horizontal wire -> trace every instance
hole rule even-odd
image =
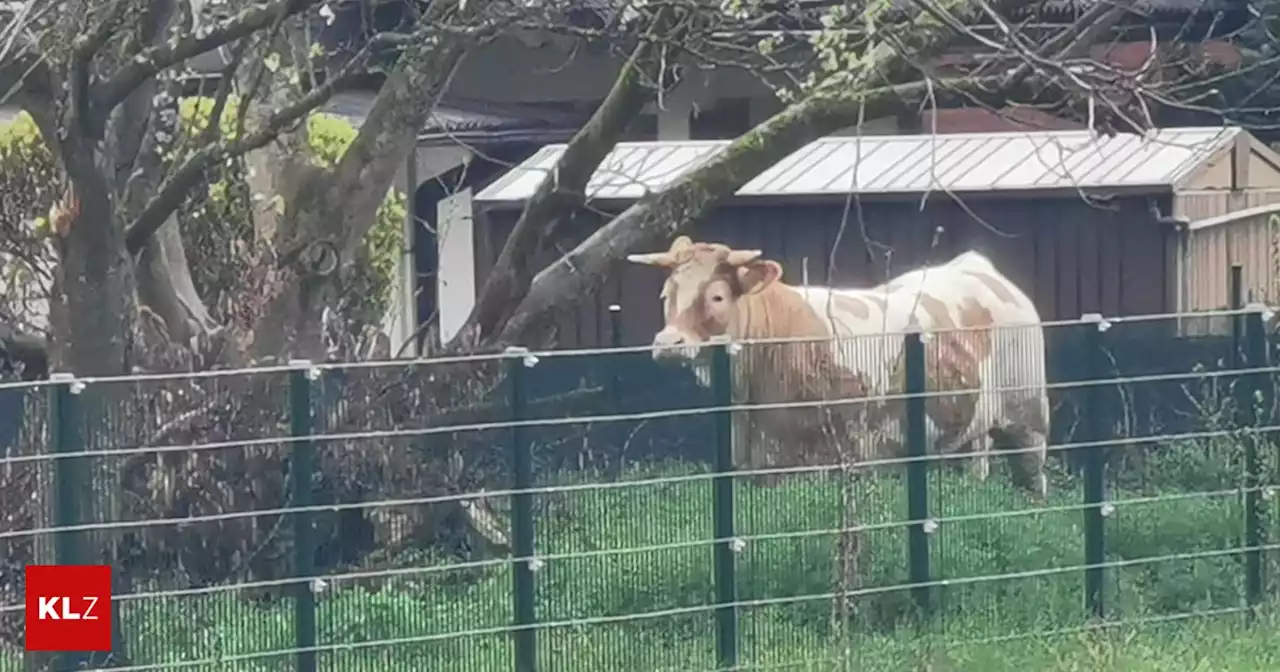
[[[1212,372],[1155,374],[1084,381],[1070,381],[1041,385],[1008,386],[985,390],[978,388],[803,401],[716,405],[642,412],[498,421],[405,429],[326,433],[158,446],[148,446],[9,456],[0,458],[0,465],[89,457],[118,457],[143,454],[163,454],[177,452],[199,452],[234,448],[273,447],[304,442],[323,443],[380,439],[406,439],[450,433],[491,431],[502,429],[568,426],[675,418],[724,413],[776,410],[790,410],[908,400],[915,398],[929,398],[971,394],[981,396],[998,395],[1010,392],[1078,388],[1096,386],[1242,376],[1280,372],[1279,366],[1248,368]]]
[[[1255,486],[1189,493],[1180,493],[1104,501],[1096,504],[1077,503],[1038,508],[1029,508],[902,520],[788,532],[741,534],[729,538],[717,537],[705,539],[586,551],[526,555],[512,555],[508,557],[420,567],[323,574],[182,589],[134,593],[112,596],[113,601],[123,601],[176,597],[208,596],[223,593],[317,582],[342,583],[371,579],[429,575],[517,564],[536,560],[544,563],[669,551],[712,546],[727,542],[741,541],[748,544],[763,541],[804,539],[849,533],[878,532],[930,522],[943,526],[947,524],[1016,518],[1081,511],[1109,504],[1118,511],[1124,507],[1241,495],[1248,492],[1265,492],[1277,484],[1264,484]],[[23,604],[0,606],[0,614],[25,609]]]
[[[954,587],[999,581],[1042,578],[1093,569],[1112,569],[1183,560],[1195,560],[1280,549],[1280,542],[1226,549],[1172,554],[1051,568],[966,577],[949,578],[795,596],[741,600],[725,603],[712,603],[619,615],[587,617],[535,623],[531,626],[515,625],[493,626],[446,633],[434,633],[415,636],[290,648],[240,654],[221,655],[215,658],[103,669],[102,672],[138,672],[165,668],[190,667],[212,663],[222,664],[277,657],[306,652],[320,653],[405,645],[453,639],[503,635],[531,627],[541,631],[623,623],[706,613],[727,607],[742,609],[785,605],[811,601],[828,600],[838,597],[855,598],[929,587]]]
[[[342,363],[297,363],[179,373],[156,373],[75,378],[77,382],[85,384],[130,383],[221,378],[251,374],[291,373],[312,370],[324,371],[381,368],[412,368],[476,362],[488,362],[530,357],[541,358],[587,357],[612,354],[649,352],[680,348],[685,346],[657,346],[651,344],[638,346],[610,346],[591,348],[490,352],[461,355]],[[1258,314],[1256,310],[1247,308],[1180,313],[1169,313],[1103,318],[1112,324],[1145,322],[1164,320],[1225,317]],[[925,333],[980,331],[1052,330],[1062,327],[1098,324],[1082,317],[1068,320],[1043,321],[1035,324],[988,327],[950,327],[929,329]],[[836,339],[804,337],[798,338],[754,339],[732,342],[741,345],[759,345],[828,342],[855,342],[861,339],[881,339],[892,336],[906,337],[907,331],[884,331]],[[19,381],[10,383],[0,383],[0,390],[30,387],[33,381]],[[38,381],[38,384],[51,385],[66,384],[60,381]],[[711,341],[703,345],[717,345]]]
[[[523,489],[514,488],[363,502],[343,502],[238,511],[182,517],[156,518],[133,521],[112,521],[0,531],[0,540],[60,532],[91,531],[189,525],[267,516],[303,513],[317,513],[454,503],[510,497],[519,494],[563,494],[590,491],[615,490],[708,481],[729,476],[737,480],[761,476],[808,475],[849,470],[868,470],[907,465],[918,462],[942,464],[947,462],[974,459],[972,452],[884,458],[857,462],[739,470],[723,473],[713,471],[624,481],[539,486]],[[1242,429],[1210,430],[1163,435],[1148,435],[1050,445],[1042,448],[1046,456],[1089,448],[1110,448],[1140,444],[1260,435],[1280,431],[1280,424]],[[1040,446],[992,451],[987,457],[997,459],[1041,452]]]
[[[769,475],[810,475],[848,470],[881,469],[887,467],[908,465],[918,462],[942,464],[946,462],[973,459],[972,452],[886,458],[858,462],[736,470],[726,473],[706,472],[624,481],[541,486],[524,489],[515,488],[363,502],[346,502],[249,510],[175,518],[155,518],[133,521],[112,521],[8,531],[0,532],[0,540],[48,533],[141,528],[163,526],[178,526],[286,514],[331,512],[452,503],[510,497],[519,494],[561,494],[590,491],[613,490],[708,481],[730,476],[736,480]],[[1165,435],[1150,435],[1060,444],[1044,447],[1045,456],[1088,448],[1105,448],[1157,442],[1176,441],[1266,434],[1280,430],[1280,424],[1244,429],[1211,430]],[[990,452],[989,457],[998,459],[1039,452],[1039,446]]]

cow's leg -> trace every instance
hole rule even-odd
[[[941,442],[935,445],[935,451],[939,456],[951,455],[952,457],[942,460],[942,465],[951,472],[958,474],[973,473],[974,467],[971,459],[955,457],[957,455],[969,455],[974,453],[974,446],[972,441],[956,445],[953,449],[949,449],[947,443]]]
[[[1015,485],[1026,490],[1038,501],[1044,501],[1047,496],[1047,476],[1045,472],[1047,453],[1047,403],[1042,399],[1025,398],[1012,401],[1006,408],[1007,413],[1005,421],[992,429],[989,435],[994,447],[1006,452]]]
[[[938,438],[933,445],[934,454],[945,458],[941,460],[942,466],[950,471],[960,473],[967,471],[980,481],[985,481],[990,471],[987,443],[984,437],[976,437],[967,441],[963,435],[945,435]]]
[[[970,461],[970,472],[979,482],[985,482],[990,475],[990,458],[992,441],[989,436],[979,436],[967,444],[971,447],[972,457]]]

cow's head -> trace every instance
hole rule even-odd
[[[724,335],[739,336],[735,331],[740,305],[744,298],[756,295],[767,289],[781,277],[782,269],[777,262],[761,259],[761,250],[734,250],[719,243],[695,243],[685,236],[679,236],[667,252],[628,255],[628,261],[667,269],[669,273],[660,296],[663,305],[665,325],[654,337],[654,359],[691,359],[697,355],[698,347],[715,337]]]

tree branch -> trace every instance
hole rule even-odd
[[[815,95],[789,107],[746,134],[659,193],[646,196],[582,242],[579,246],[539,273],[517,311],[502,329],[499,343],[542,344],[553,325],[557,307],[567,296],[580,297],[589,295],[612,266],[632,251],[656,247],[701,217],[736,190],[786,156],[813,141],[849,126],[864,107],[866,117],[877,116],[885,110],[923,100],[929,88],[923,80],[869,89],[850,88],[826,95]],[[998,80],[994,77],[962,78],[946,82],[946,86],[977,92]]]
[[[234,140],[207,145],[194,153],[173,170],[148,201],[136,220],[127,228],[125,245],[131,254],[136,254],[150,237],[182,203],[190,189],[198,183],[205,170],[219,162],[263,147],[294,123],[300,121],[316,108],[322,105],[342,86],[349,80],[355,63],[364,59],[362,55],[350,62],[344,71],[278,112],[259,128]]]
[[[221,126],[226,107],[235,82],[235,74],[238,70],[248,50],[249,38],[243,38],[236,43],[230,59],[220,72],[220,81],[215,92],[213,105],[207,117],[206,125],[200,136],[201,144],[207,144],[216,141],[221,135]]]
[[[45,56],[28,40],[24,38],[20,47],[15,48],[10,45],[5,45],[9,51],[0,62],[0,103],[8,102],[29,86],[29,77],[43,73],[46,77],[51,73]]]
[[[1017,83],[1000,74],[935,81],[922,80],[905,83],[884,82],[884,73],[894,72],[905,58],[882,42],[858,63],[859,71],[832,76],[808,95],[743,136],[660,193],[644,197],[538,275],[515,314],[502,329],[499,343],[541,344],[549,334],[564,298],[590,295],[610,270],[627,253],[660,245],[785,156],[818,139],[850,125],[858,116],[873,117],[944,92],[976,98],[1008,97],[1008,88]],[[912,35],[917,56],[930,54],[946,43],[950,29],[928,14],[904,29]],[[960,0],[947,0],[944,11],[951,11]],[[1041,84],[1053,85],[1055,78],[1049,74]],[[1098,21],[1113,18],[1111,12],[1103,12]],[[1079,42],[1066,40],[1069,46]]]
[[[782,157],[812,141],[851,125],[858,119],[859,107],[877,105],[884,107],[896,104],[901,87],[884,85],[885,74],[900,71],[909,62],[900,49],[883,40],[868,47],[851,72],[836,72],[817,85],[802,102],[794,104],[743,136],[700,167],[659,194],[641,200],[535,277],[528,293],[501,330],[498,340],[503,343],[542,344],[550,329],[559,297],[569,286],[588,293],[600,283],[610,266],[627,251],[659,242],[697,218]],[[948,25],[928,13],[908,20],[897,32],[911,35],[917,56],[929,55],[946,48],[958,36]],[[866,19],[874,24],[892,7],[887,2]],[[941,10],[949,11],[963,5],[966,0],[945,0]]]
[[[283,27],[286,16],[282,15],[272,23],[267,33],[260,41],[260,46],[257,54],[259,60],[248,79],[248,87],[241,85],[241,98],[239,102],[234,129],[235,137],[243,137],[251,105],[256,101],[267,71],[267,63],[266,58],[270,53]],[[234,81],[234,72],[226,79]],[[250,48],[246,45],[243,53],[247,54]]]
[[[586,184],[604,159],[616,145],[628,126],[639,114],[650,93],[643,82],[659,80],[661,64],[655,57],[665,47],[657,45],[653,38],[665,36],[674,18],[674,9],[662,7],[622,68],[612,88],[587,122],[572,138],[547,179],[543,180],[534,194],[527,202],[519,219],[507,239],[491,274],[486,280],[467,324],[459,333],[477,329],[481,340],[490,336],[508,319],[532,278],[537,250],[546,246],[538,244],[554,238],[554,220],[568,216],[584,204]]]
[[[183,39],[147,48],[132,59],[111,77],[97,87],[94,98],[101,110],[109,111],[117,105],[133,90],[149,78],[167,68],[250,35],[268,26],[282,15],[289,16],[305,11],[316,4],[319,0],[276,0],[268,4],[247,10],[233,18],[222,22],[200,36],[188,36]]]
[[[109,39],[125,10],[129,0],[112,0],[92,31],[73,40],[68,71],[72,107],[77,124],[92,137],[97,138],[105,127],[106,119],[96,119],[93,114],[93,102],[90,89],[93,59]],[[86,16],[86,23],[91,23],[93,19]]]
[[[1086,11],[1071,27],[1060,32],[1048,40],[1039,51],[1044,58],[1054,58],[1058,59],[1079,57],[1087,53],[1090,46],[1104,33],[1110,30],[1128,13],[1133,10],[1134,1],[1099,2]],[[1006,76],[1001,85],[1010,85],[1028,76],[1033,70],[1033,60],[1027,59]]]
[[[112,35],[115,28],[128,5],[128,0],[113,0],[102,17],[98,19],[96,26],[91,32],[75,39],[73,45],[73,65],[86,66],[103,47]]]
[[[340,242],[344,257],[369,228],[349,225],[351,219],[367,220],[381,202],[398,169],[416,144],[417,136],[471,44],[483,34],[476,33],[461,37],[441,31],[441,25],[461,25],[477,16],[485,3],[439,0],[429,4],[419,23],[423,28],[421,39],[407,43],[377,95],[356,137],[344,152],[334,169],[332,182],[325,187],[332,193],[342,194],[347,204],[343,209],[344,217],[325,217],[315,222],[327,237]],[[498,26],[488,23],[488,31],[496,32]]]

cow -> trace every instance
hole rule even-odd
[[[746,426],[735,412],[735,462],[757,471],[781,472],[789,468],[901,457],[904,453],[901,425],[905,377],[903,332],[919,328],[925,341],[926,399],[926,435],[930,452],[955,456],[971,452],[970,466],[978,479],[987,479],[993,450],[1003,450],[1009,458],[1015,483],[1042,502],[1048,493],[1045,466],[1049,408],[1045,387],[1045,351],[1040,316],[1030,299],[979,252],[967,251],[940,265],[915,269],[872,289],[795,286],[782,282],[783,267],[757,250],[738,250],[719,243],[697,243],[682,235],[664,252],[628,255],[628,261],[668,270],[660,297],[666,325],[653,338],[654,359],[692,365],[701,385],[712,384],[702,346],[721,338],[745,342],[733,359],[733,403],[773,405],[753,412]],[[744,446],[747,429],[779,447],[762,453]],[[784,404],[825,400],[846,400],[837,404]],[[771,344],[750,344],[770,338]]]

